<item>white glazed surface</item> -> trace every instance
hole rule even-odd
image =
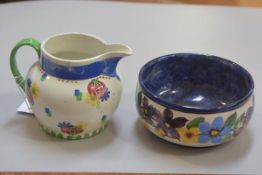
[[[52,134],[56,136],[61,133],[64,138],[74,139],[87,137],[91,136],[100,130],[104,128],[109,119],[118,106],[121,94],[121,83],[118,79],[102,75],[91,79],[81,80],[63,80],[49,75],[41,80],[42,76],[44,73],[40,67],[39,62],[32,65],[26,78],[31,80],[31,87],[26,83],[27,98],[33,98],[33,103],[31,102],[33,112],[40,124],[48,133],[53,132]],[[108,100],[100,101],[98,106],[97,103],[90,103],[87,87],[88,85],[93,79],[97,79],[101,82],[103,82],[110,92]],[[83,131],[78,134],[68,134],[61,131],[61,127],[60,129],[57,124],[63,122],[69,122],[74,125],[82,125]],[[73,92],[77,89],[83,93],[81,100],[77,100]],[[33,92],[32,85],[37,86],[38,92]],[[52,112],[50,117],[45,110],[47,108]],[[104,115],[106,118],[102,119]]]

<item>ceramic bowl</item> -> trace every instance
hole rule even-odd
[[[222,144],[231,140],[241,133],[248,123],[253,112],[254,106],[254,97],[253,93],[254,87],[254,83],[252,77],[248,71],[239,65],[231,61],[215,56],[186,53],[180,53],[163,56],[155,59],[145,64],[140,71],[136,97],[136,103],[140,118],[146,128],[159,137],[170,142],[184,146],[197,147],[205,147]]]

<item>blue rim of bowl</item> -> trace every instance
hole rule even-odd
[[[139,84],[143,93],[149,98],[155,102],[165,107],[183,112],[187,113],[202,114],[209,114],[227,112],[236,109],[245,104],[246,101],[252,96],[254,89],[254,81],[251,75],[245,68],[238,64],[234,62],[227,59],[212,55],[205,54],[185,53],[176,53],[174,54],[170,54],[158,57],[150,61],[145,64],[144,65],[139,72]],[[228,62],[229,64],[233,64],[239,67],[242,71],[246,73],[247,76],[250,81],[250,88],[247,94],[243,97],[233,103],[230,104],[224,107],[209,109],[197,109],[179,105],[175,103],[171,104],[161,99],[156,95],[153,94],[145,85],[142,78],[142,73],[143,75],[144,70],[153,64],[157,63],[157,62],[165,60],[171,57],[179,56],[180,55],[192,55],[208,57],[212,57],[222,61]]]

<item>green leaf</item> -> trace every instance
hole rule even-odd
[[[97,80],[99,79],[94,79],[90,81],[92,82],[92,83],[96,85],[96,83],[97,85],[99,81]]]
[[[56,136],[56,133],[53,131],[52,130],[50,134],[53,136]]]
[[[240,115],[239,119],[240,121],[244,119],[243,118],[245,117],[245,112],[244,112]]]
[[[79,135],[77,135],[75,139],[81,139],[83,138]]]
[[[99,108],[100,104],[100,101],[98,100],[97,99],[96,108]]]
[[[137,103],[136,104],[138,108],[141,104],[142,100],[142,91],[141,91],[137,93],[137,102],[136,100]]]
[[[84,93],[80,92],[79,96],[76,97],[77,101],[81,101],[82,99],[83,94]]]
[[[229,116],[226,120],[225,122],[225,126],[233,126],[235,124],[237,117],[237,113],[235,112]]]
[[[90,137],[89,133],[86,133],[84,136],[84,138],[89,138]]]
[[[60,133],[56,136],[59,138],[63,139],[65,137]]]
[[[50,132],[48,128],[44,128],[44,131],[50,134]]]
[[[48,112],[47,115],[48,117],[52,117],[52,113],[50,112]]]
[[[227,136],[222,139],[222,143],[225,143],[231,141],[234,137],[232,135],[228,135],[230,136]]]
[[[202,121],[203,123],[205,119],[203,118],[205,117],[198,117],[194,119],[187,124],[187,127],[188,129],[193,128],[198,128],[199,125]]]
[[[69,139],[73,139],[73,136],[69,135],[65,138]]]
[[[241,117],[238,117],[234,125],[235,130],[236,129],[241,121],[242,121],[245,115],[245,112],[244,112],[239,116]]]

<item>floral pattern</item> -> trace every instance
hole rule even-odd
[[[38,84],[34,82],[33,84],[32,82],[32,85],[30,89],[31,93],[33,97],[34,98],[38,98],[40,94],[40,89],[38,85],[36,85]]]
[[[249,107],[247,111],[240,116],[238,120],[237,120],[235,125],[234,128],[234,136],[236,136],[240,134],[245,127],[246,127],[250,120],[253,113],[254,107],[252,106],[250,107]]]
[[[101,120],[104,124],[106,122],[108,117],[105,115],[103,115]]]
[[[162,137],[166,137],[174,139],[182,143],[189,144],[218,144],[226,142],[230,140],[241,132],[245,128],[249,121],[253,112],[253,106],[249,107],[249,109],[238,117],[236,112],[234,112],[225,119],[221,116],[216,117],[211,121],[205,119],[208,119],[201,116],[193,118],[192,120],[188,120],[187,118],[182,116],[178,117],[174,116],[172,110],[165,108],[162,112],[157,109],[154,105],[150,103],[147,97],[142,95],[142,92],[138,92],[136,102],[138,111],[141,117],[144,121],[147,128],[150,127],[154,128],[154,132],[158,135]]]
[[[74,125],[69,122],[59,122],[57,125],[63,133],[71,135],[75,135],[79,134],[83,132],[85,128],[87,128],[88,125],[86,123],[82,122],[78,122]]]
[[[103,96],[106,90],[106,86],[105,85],[102,81],[100,81],[97,79],[92,79],[90,83],[87,86],[88,94],[89,92],[90,96],[93,96],[98,98],[98,99],[102,96]]]
[[[82,90],[76,89],[74,91],[74,95],[77,101],[81,101],[84,99],[85,102],[90,105],[97,108],[100,106],[101,102],[103,102],[107,101],[110,97],[110,92],[109,90],[103,82],[98,79],[100,78],[94,78],[96,79],[92,79],[90,83],[88,83],[87,87],[87,91],[86,93],[81,91]]]
[[[100,102],[96,97],[92,96],[91,96],[87,93],[86,95],[85,102],[92,106],[97,107],[99,107],[100,103]]]
[[[213,143],[217,144],[221,143],[223,137],[229,135],[231,131],[231,129],[229,126],[225,126],[224,123],[224,121],[222,117],[218,117],[216,118],[215,118],[211,125],[207,122],[203,122],[199,124],[200,135],[199,138],[199,143],[206,143],[210,141]]]
[[[27,81],[27,87],[25,93],[26,91],[26,95],[29,102],[31,106],[34,105],[34,101],[32,95],[31,94],[31,90],[32,82],[30,78],[28,78]]]
[[[72,134],[62,133],[52,129],[53,128],[49,128],[45,126],[40,123],[39,123],[40,125],[46,133],[58,138],[63,139],[75,140],[78,139],[89,138],[99,134],[100,133],[106,128],[106,125],[103,125],[102,127],[90,132],[83,133],[83,132],[79,134]],[[60,124],[65,125],[67,124],[63,124],[63,122]],[[85,127],[88,125],[84,124],[84,126]],[[80,121],[80,125],[82,125],[82,121],[81,123]],[[80,126],[82,127],[83,127],[83,126]]]
[[[38,83],[32,82],[30,78],[28,78],[26,84],[27,82],[26,95],[27,93],[27,98],[31,106],[34,105],[34,99],[37,99],[39,97],[40,93],[40,87],[36,84]]]
[[[47,106],[44,110],[47,116],[50,117],[52,116],[52,112],[51,111]]]
[[[110,96],[110,91],[108,89],[107,87],[104,93],[100,98],[101,101],[104,102],[102,101],[107,101],[107,100]]]
[[[75,97],[77,101],[81,101],[82,99],[83,94],[79,89],[75,89],[74,94]]]
[[[177,129],[180,136],[180,141],[184,143],[198,143],[200,132],[199,133],[199,128],[189,128],[189,129],[185,127],[181,128],[179,128]]]

